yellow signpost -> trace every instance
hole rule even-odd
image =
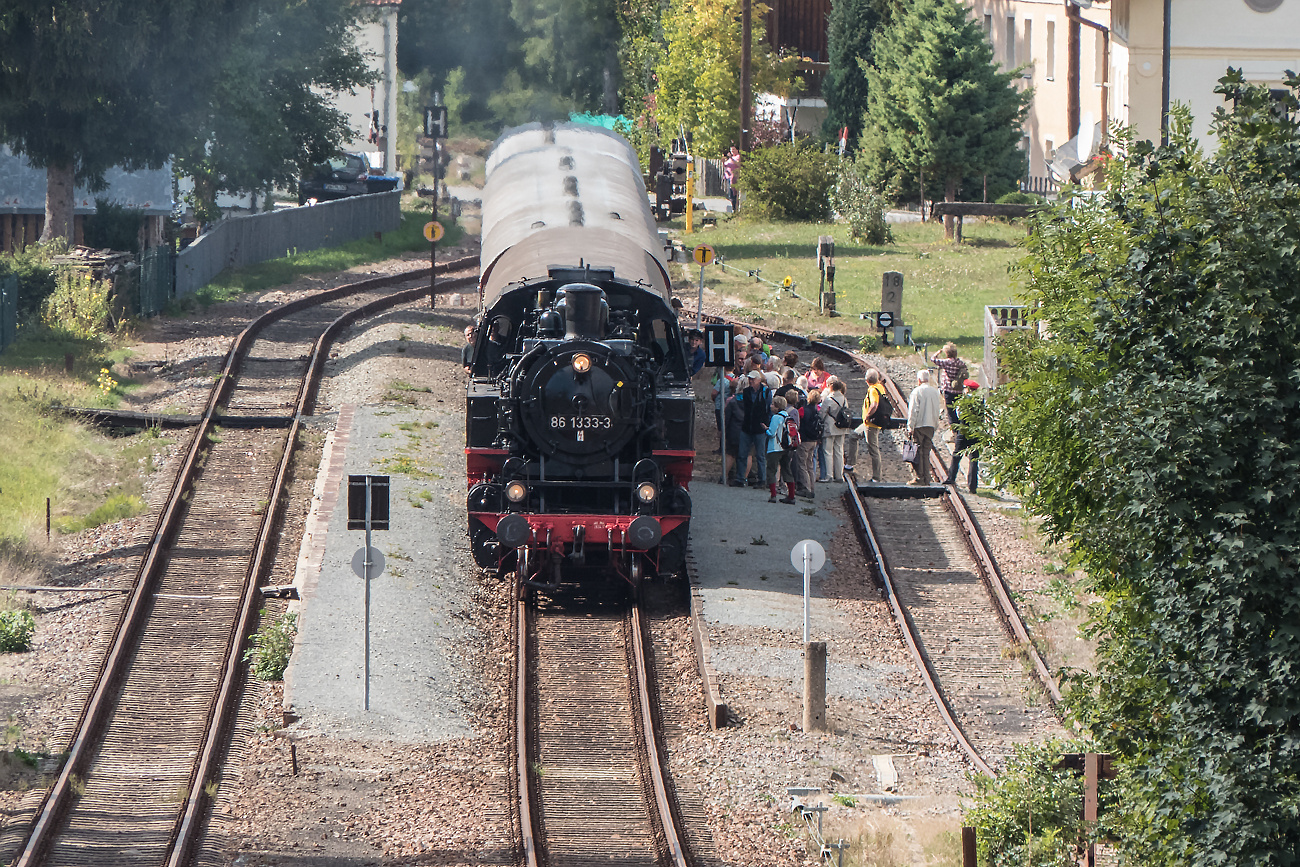
[[[704,283],[704,268],[715,260],[715,250],[707,244],[700,244],[694,248],[692,253],[694,261],[700,265],[700,273],[699,292],[697,306],[697,321],[696,326],[697,330],[702,329],[702,314]]]
[[[443,237],[444,233],[444,228],[441,223],[434,221],[429,221],[424,228],[424,236],[430,243],[435,243]]]
[[[436,289],[436,243],[444,236],[444,227],[440,222],[433,220],[425,224],[423,232],[424,236],[431,244],[430,271],[430,289],[429,304],[430,308],[435,307]]]

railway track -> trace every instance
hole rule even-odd
[[[607,605],[585,608],[544,599],[534,608],[520,601],[515,627],[517,640],[516,701],[517,791],[524,863],[528,865],[631,865],[687,867],[688,863],[659,758],[640,610],[634,605],[615,611]]]
[[[904,640],[944,722],[974,765],[990,775],[1016,745],[1063,731],[1054,711],[1061,698],[1058,687],[1033,643],[1006,586],[994,556],[962,494],[948,487],[917,488],[901,485],[860,486],[851,472],[845,474],[851,481],[845,496],[865,550],[872,560]],[[859,356],[841,347],[750,325],[750,329],[772,341],[813,350],[824,356],[865,369],[867,362]],[[906,407],[906,398],[885,371],[880,371],[894,406]],[[948,470],[932,452],[932,477],[943,478]],[[704,316],[707,321],[726,322],[718,317]]]
[[[259,601],[257,583],[269,567],[283,489],[302,417],[310,413],[329,344],[343,327],[361,318],[428,295],[429,270],[421,269],[341,287],[286,304],[252,322],[233,343],[154,529],[60,771],[24,832],[15,865],[187,865],[217,787],[244,670],[241,653]],[[478,267],[474,257],[440,265],[440,274]],[[439,290],[453,291],[474,282],[472,276],[440,282]],[[222,415],[240,416],[246,427],[222,429]]]
[[[1032,669],[1043,664],[1031,642],[1017,640],[1012,620],[1024,630],[1014,606],[1002,607],[980,563],[983,538],[971,535],[959,517],[953,501],[961,497],[948,490],[885,485],[853,486],[849,488],[850,509],[908,648],[945,724],[976,767],[990,776],[1015,746],[1063,732],[1053,709],[1060,696],[1054,681],[1037,679]]]

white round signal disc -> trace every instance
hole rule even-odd
[[[375,578],[383,573],[385,566],[385,557],[382,551],[372,546],[370,549],[369,578]],[[351,562],[352,571],[359,577],[366,578],[366,549],[364,545],[356,551]]]
[[[444,228],[441,223],[434,221],[429,221],[424,227],[424,237],[431,243],[441,240],[444,234]]]
[[[702,266],[710,264],[714,261],[715,256],[715,252],[713,248],[706,244],[701,244],[693,249],[693,257],[695,262]]]
[[[823,546],[815,540],[805,539],[795,544],[791,553],[791,563],[798,572],[802,573],[805,565],[805,554],[807,557],[807,563],[810,574],[818,572],[824,566],[826,558]]]

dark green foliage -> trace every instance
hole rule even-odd
[[[916,0],[894,15],[893,24],[877,32],[873,41],[874,65],[868,67],[868,108],[860,147],[872,182],[913,199],[917,193],[922,172],[925,176],[926,197],[956,200],[958,189],[987,175],[1000,180],[1015,161],[1029,95],[1015,90],[1016,73],[999,71],[994,64],[992,50],[980,29],[970,20],[968,7],[957,0]]]
[[[521,61],[519,50],[520,36],[511,15],[511,0],[405,0],[400,7],[398,53],[399,70],[410,79],[427,70],[431,74],[435,89],[442,89],[452,71],[459,68],[474,71],[464,78],[464,103],[460,112],[463,122],[473,126],[491,126],[483,131],[494,137],[501,129],[488,108],[488,98],[500,88],[508,72],[519,68]]]
[[[1063,754],[1085,752],[1084,748],[1076,742],[1053,739],[1046,742],[1018,747],[996,779],[973,773],[970,778],[975,787],[974,801],[963,811],[963,824],[975,827],[978,850],[978,863],[987,867],[1052,867],[1073,862],[1081,852],[1087,836],[1081,813],[1084,782],[1081,774],[1059,767]]]
[[[998,197],[995,202],[999,204],[1044,204],[1045,200],[1042,196],[1016,191]]]
[[[205,101],[196,101],[189,113],[192,135],[175,153],[176,171],[195,180],[191,204],[202,221],[220,218],[215,204],[218,193],[264,192],[276,187],[293,188],[301,171],[329,158],[350,136],[346,116],[333,107],[331,92],[352,90],[373,78],[352,36],[360,6],[350,0],[256,0],[256,14],[250,18],[225,56]]]
[[[94,187],[102,186],[103,172],[116,164],[127,168],[160,167],[189,132],[186,110],[206,91],[206,86],[250,6],[250,0],[176,0],[165,4],[117,0],[34,0],[25,3],[9,2],[0,11],[0,138],[39,167],[72,164],[78,179]]]
[[[838,141],[841,128],[848,127],[848,148],[856,149],[862,130],[863,116],[867,108],[868,83],[863,63],[872,63],[872,39],[876,28],[880,25],[879,0],[840,0],[832,5],[827,30],[829,68],[822,86],[822,92],[827,104],[828,112],[822,135],[828,141]]]
[[[24,652],[30,650],[31,642],[36,626],[33,614],[25,609],[12,609],[0,611],[0,652]]]
[[[767,146],[750,152],[747,156],[738,182],[745,195],[745,212],[761,219],[795,221],[821,221],[829,217],[830,193],[835,183],[838,158],[804,144]]]
[[[84,240],[85,246],[98,249],[108,248],[117,251],[138,252],[138,236],[144,217],[143,211],[129,208],[101,198],[96,198],[96,213],[86,216],[83,222]]]
[[[27,247],[24,251],[9,255],[0,255],[0,281],[15,275],[19,280],[18,299],[18,310],[21,315],[29,315],[38,312],[42,302],[56,289],[56,278],[50,262],[51,254],[67,248],[59,246],[33,246]]]
[[[244,652],[244,660],[250,663],[252,672],[257,679],[265,681],[282,681],[291,656],[297,631],[297,613],[290,612],[273,619],[267,619],[267,613],[264,608],[260,613],[263,623],[251,638],[251,646]]]
[[[1097,676],[1076,678],[1073,711],[1122,765],[1117,831],[1132,864],[1294,865],[1300,862],[1300,561],[1300,140],[1294,76],[1283,104],[1231,71],[1218,88],[1231,108],[1217,112],[1218,153],[1207,159],[1196,148],[1185,111],[1173,114],[1169,146],[1130,145],[1126,164],[1111,169],[1105,199],[1077,201],[1037,217],[1026,266],[1028,301],[1050,325],[1051,339],[1008,341],[1004,357],[1014,381],[990,397],[995,426],[989,448],[1002,477],[1018,485],[1053,537],[1067,539],[1103,601],[1091,625],[1099,640]]]

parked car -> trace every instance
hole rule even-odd
[[[299,204],[305,204],[308,200],[325,201],[370,193],[368,162],[361,153],[340,153],[327,162],[317,165],[310,174],[302,177],[299,184]]]

